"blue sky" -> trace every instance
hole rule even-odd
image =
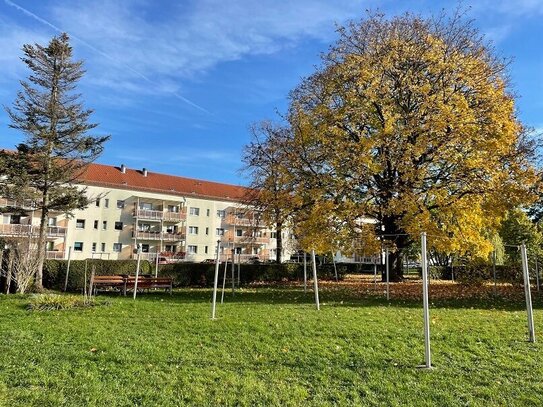
[[[268,118],[276,118],[276,111],[284,112],[289,91],[319,64],[319,56],[336,38],[335,25],[363,16],[365,8],[378,9],[389,15],[410,11],[424,15],[456,7],[457,3],[444,1],[272,0],[204,0],[182,1],[136,0],[70,0],[60,1],[0,0],[0,105],[11,106],[19,88],[18,81],[29,75],[19,58],[23,43],[45,43],[60,30],[70,33],[76,58],[84,60],[87,73],[79,87],[87,107],[94,109],[93,121],[100,123],[96,133],[110,134],[112,138],[99,162],[116,165],[123,163],[132,168],[145,167],[152,171],[231,183],[247,183],[238,173],[242,146],[249,141],[248,127],[251,123]],[[514,91],[519,97],[517,106],[519,117],[529,126],[543,131],[543,0],[480,0],[463,2],[477,26],[494,44],[500,55],[514,58],[510,70]],[[2,110],[0,114],[0,146],[11,148],[21,140],[21,135],[8,128],[7,114]]]

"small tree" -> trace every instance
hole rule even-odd
[[[269,121],[263,121],[251,127],[252,141],[245,147],[242,160],[246,166],[242,169],[251,179],[251,188],[246,198],[246,203],[263,213],[264,220],[269,227],[275,228],[277,236],[276,262],[281,262],[283,247],[282,233],[296,208],[293,201],[292,192],[292,179],[287,167],[286,153],[285,149],[289,134],[288,127],[279,126]]]
[[[103,145],[110,136],[92,136],[87,133],[98,125],[87,122],[93,110],[85,109],[80,101],[80,95],[74,92],[76,85],[84,74],[81,61],[73,61],[71,48],[68,35],[62,34],[53,38],[46,47],[36,44],[23,46],[24,55],[21,59],[31,71],[27,81],[21,81],[22,90],[18,94],[12,108],[5,108],[11,120],[10,127],[22,131],[26,138],[18,147],[15,153],[2,153],[1,161],[3,173],[7,176],[2,180],[2,194],[22,199],[33,198],[36,202],[36,208],[40,213],[40,227],[37,242],[37,261],[35,273],[35,285],[39,290],[42,286],[42,274],[45,252],[47,226],[49,214],[53,211],[68,213],[73,210],[85,208],[88,204],[85,191],[73,185],[89,163],[95,160],[103,152]]]

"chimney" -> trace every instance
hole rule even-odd
[[[121,164],[120,169],[122,174],[126,173],[126,168],[125,164]]]
[[[147,169],[145,168],[143,168],[142,171],[143,176],[146,177],[147,177],[148,173]]]

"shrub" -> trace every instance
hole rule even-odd
[[[110,260],[90,259],[88,260],[72,260],[70,264],[69,277],[67,291],[81,291],[84,286],[85,264],[87,262],[87,278],[88,280],[94,266],[96,275],[135,274],[136,268],[136,260]],[[44,287],[50,289],[61,290],[64,288],[67,266],[67,260],[48,260],[44,263],[43,282]],[[152,267],[150,263],[146,261],[141,261],[140,268],[140,274],[146,274],[151,273]]]
[[[97,300],[93,297],[86,299],[80,296],[70,295],[46,294],[39,294],[31,296],[30,301],[26,308],[33,311],[42,311],[61,310],[77,308],[85,308],[97,306],[110,305],[108,301],[101,299]]]

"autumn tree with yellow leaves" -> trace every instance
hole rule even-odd
[[[392,280],[402,278],[401,252],[424,231],[428,234],[429,247],[441,252],[486,257],[492,249],[491,238],[507,210],[530,202],[533,198],[533,187],[537,177],[532,161],[533,146],[515,112],[515,101],[508,84],[507,61],[500,59],[473,25],[457,13],[451,17],[441,16],[428,19],[409,14],[388,19],[381,14],[371,14],[361,21],[339,29],[340,38],[323,58],[323,64],[291,93],[288,117],[291,127],[291,137],[287,140],[288,162],[283,164],[297,183],[291,192],[310,209],[306,210],[307,243],[318,247],[318,240],[330,241],[329,234],[324,230],[331,217],[339,221],[334,223],[351,232],[337,232],[344,236],[358,233],[360,238],[373,239],[380,234],[383,244],[391,247]],[[372,236],[363,236],[359,220],[366,217],[378,220]]]

